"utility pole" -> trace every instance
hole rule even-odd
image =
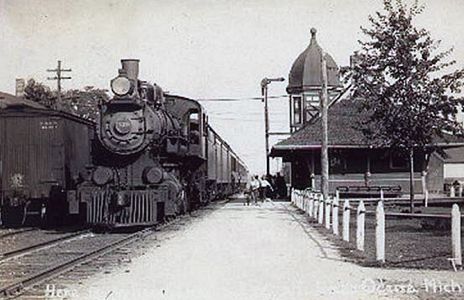
[[[322,69],[321,67],[322,75],[322,80],[321,103],[320,107],[321,109],[322,134],[321,149],[321,190],[325,201],[328,199],[329,189],[329,167],[328,144],[328,89],[327,68],[326,55],[324,51],[322,54]]]
[[[73,70],[69,69],[62,69],[61,66],[61,60],[58,60],[58,65],[56,69],[47,69],[47,72],[52,72],[56,73],[56,77],[49,77],[46,79],[51,80],[57,80],[57,94],[58,92],[57,98],[57,102],[55,108],[55,109],[59,109],[58,110],[62,108],[61,89],[61,80],[71,79],[71,77],[64,76],[63,77],[62,72],[70,72]]]
[[[262,79],[261,84],[261,89],[263,98],[262,100],[264,103],[264,112],[265,130],[265,134],[266,168],[266,175],[269,176],[270,174],[270,167],[269,146],[269,125],[268,104],[268,86],[271,82],[278,81],[276,82],[281,82],[285,80],[282,76],[278,78],[266,78]]]

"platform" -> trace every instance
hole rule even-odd
[[[242,201],[235,200],[219,205],[209,214],[197,220],[183,230],[178,231],[175,235],[161,242],[159,247],[150,249],[146,254],[134,260],[129,266],[108,274],[101,274],[75,286],[77,293],[75,299],[186,299],[190,300],[229,299],[233,300],[258,299],[390,299],[417,299],[417,295],[390,294],[384,290],[374,291],[375,283],[400,284],[411,282],[419,293],[423,279],[439,279],[446,283],[447,278],[464,283],[464,275],[450,272],[392,270],[365,268],[346,261],[339,256],[338,251],[309,224],[305,215],[295,209],[287,202],[273,202],[269,201],[246,207]]]

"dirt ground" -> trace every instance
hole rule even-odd
[[[287,202],[267,202],[254,206],[246,206],[240,201],[233,201],[220,206],[206,217],[195,220],[192,225],[166,238],[156,247],[149,249],[146,254],[133,260],[131,264],[107,274],[102,273],[79,284],[69,286],[74,299],[186,299],[190,300],[229,299],[386,299],[464,299],[464,272],[368,268],[350,262],[340,254],[339,248],[320,233],[308,222],[306,217]]]

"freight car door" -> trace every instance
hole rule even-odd
[[[36,139],[36,147],[39,148],[35,157],[37,164],[37,173],[42,192],[47,194],[50,190],[51,186],[60,185],[63,183],[61,182],[63,171],[63,146],[60,122],[59,118],[48,117],[40,119],[39,128],[38,126],[40,139]]]
[[[58,118],[51,118],[49,121],[50,145],[51,161],[51,165],[52,177],[56,184],[65,187],[64,172],[64,140],[63,131],[62,120]]]

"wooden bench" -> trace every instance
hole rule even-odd
[[[384,197],[398,197],[402,195],[402,191],[401,186],[391,186],[384,186],[341,186],[337,187],[338,192],[339,190],[340,197],[346,197],[351,198],[356,197],[367,198],[376,197],[380,197],[381,190],[383,191]]]

